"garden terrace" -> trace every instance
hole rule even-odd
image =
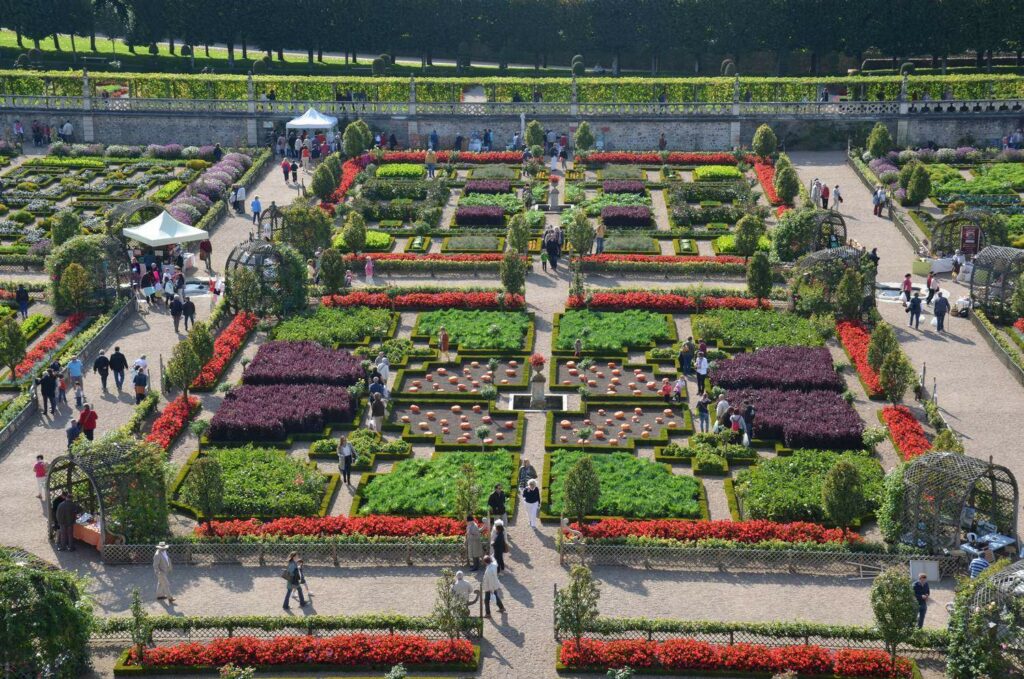
[[[514,357],[503,355],[499,358],[494,356],[458,357],[454,364],[429,362],[421,369],[401,369],[395,380],[395,391],[421,398],[437,397],[448,398],[461,395],[478,400],[481,390],[491,386],[500,391],[515,389],[527,389],[529,385],[529,367],[526,360],[528,356],[524,354]]]
[[[610,403],[590,406],[580,412],[557,411],[547,413],[547,434],[544,447],[549,450],[561,448],[592,450],[600,452],[633,451],[637,445],[667,444],[671,435],[685,435],[693,432],[693,426],[689,410],[683,405],[668,407],[663,403],[631,407],[625,403]]]
[[[329,425],[349,425],[354,419],[354,402],[344,387],[315,384],[272,384],[268,385],[245,385],[234,388],[226,394],[210,425],[209,438],[211,442],[287,443],[295,436],[321,436]]]
[[[480,488],[492,488],[499,483],[509,488],[515,487],[518,470],[518,454],[499,449],[493,452],[436,452],[429,460],[417,459],[397,462],[387,474],[364,474],[359,483],[351,511],[351,516],[382,515],[421,516],[455,516],[454,488],[464,465],[469,464],[475,468]],[[482,494],[475,513],[479,516],[487,516],[486,494]],[[511,504],[508,508],[510,515],[515,513],[516,494],[510,493]]]
[[[839,450],[859,449],[862,445],[864,426],[856,411],[836,391],[789,391],[771,388],[759,389],[729,389],[725,396],[731,405],[736,405],[748,402],[754,406],[757,412],[754,424],[754,439],[782,442],[786,448],[815,447]]]
[[[593,354],[621,353],[629,349],[649,349],[661,344],[674,342],[678,339],[673,318],[668,314],[637,310],[629,310],[618,312],[592,311],[583,309],[573,309],[555,315],[552,333],[552,344],[555,355],[565,355],[574,351],[575,340],[580,339],[584,353]]]
[[[534,324],[532,316],[524,312],[487,311],[455,309],[449,309],[419,313],[412,334],[413,341],[428,341],[431,346],[438,346],[437,334],[442,326],[449,334],[451,350],[467,351],[478,350],[523,351],[533,345]]]
[[[685,519],[707,518],[708,512],[702,482],[694,477],[673,474],[670,466],[635,457],[628,453],[612,453],[605,455],[592,455],[591,460],[600,482],[601,493],[593,514],[587,520],[615,517],[639,519],[662,518]],[[545,455],[544,466],[544,477],[547,481],[542,491],[541,517],[546,520],[556,520],[565,515],[565,476],[578,460],[588,453],[577,451],[559,449]]]
[[[643,398],[661,398],[660,390],[665,382],[674,383],[675,372],[659,375],[659,366],[644,364],[623,364],[621,357],[611,360],[606,357],[587,357],[579,360],[561,359],[551,362],[550,373],[550,389],[554,391],[573,391],[585,387],[592,397],[620,398],[624,397]],[[683,398],[687,397],[684,391]]]
[[[442,400],[434,400],[420,404],[415,401],[418,397],[404,397],[390,401],[390,414],[385,424],[386,429],[400,433],[401,438],[411,443],[424,443],[433,445],[436,450],[477,450],[506,448],[519,450],[522,446],[524,424],[523,413],[499,410],[494,403],[462,401],[455,403]]]

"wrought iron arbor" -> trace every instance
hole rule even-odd
[[[986,239],[985,230],[985,212],[978,210],[966,210],[943,217],[932,229],[932,251],[939,256],[948,256],[954,254],[956,250],[962,250],[967,254],[974,254],[978,252],[984,247]]]
[[[1024,249],[990,245],[984,248],[973,260],[974,266],[970,286],[972,304],[983,309],[1002,312],[1012,297],[1024,270]]]
[[[996,532],[1016,539],[1019,496],[1017,483],[1012,473],[1005,467],[957,453],[937,452],[920,456],[907,465],[903,477],[905,488],[901,526],[903,542],[937,553],[958,548],[966,532]]]
[[[265,239],[275,240],[278,233],[283,226],[284,212],[274,202],[269,207],[261,212],[259,219],[257,237]]]
[[[845,220],[841,214],[833,210],[815,212],[815,227],[811,243],[811,252],[839,248],[845,246],[847,242],[847,229]]]

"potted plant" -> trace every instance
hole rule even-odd
[[[542,372],[546,363],[546,359],[541,353],[535,353],[531,355],[529,360],[531,365],[537,373]]]

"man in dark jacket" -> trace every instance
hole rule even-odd
[[[933,312],[937,321],[937,328],[938,332],[944,332],[944,321],[946,316],[950,309],[950,302],[944,297],[942,292],[937,292],[937,298],[934,303]]]
[[[107,384],[110,368],[110,359],[105,356],[105,352],[101,350],[93,365],[93,372],[99,374],[103,391],[107,392]]]
[[[489,496],[487,501],[491,516],[492,522],[496,519],[501,519],[507,527],[507,511],[506,506],[507,496],[501,484],[496,484],[493,491]]]
[[[57,378],[55,374],[51,370],[47,370],[37,381],[43,400],[43,412],[45,413],[47,406],[49,401],[51,415],[56,413],[56,400]]]
[[[73,529],[77,517],[82,511],[81,507],[74,502],[70,497],[65,497],[61,503],[56,507],[56,521],[58,528],[58,551],[75,551],[73,540]]]
[[[194,302],[189,297],[185,297],[182,307],[182,312],[184,320],[185,330],[188,333],[190,325],[195,325],[195,320],[196,308]]]
[[[125,375],[128,365],[126,358],[120,351],[119,347],[115,346],[114,350],[109,360],[109,368],[113,371],[115,384],[118,390],[121,391],[125,380]]]
[[[183,311],[183,305],[179,296],[175,295],[173,299],[170,303],[170,311],[172,316],[175,333],[179,333],[179,327]]]
[[[29,293],[22,283],[17,289],[15,297],[18,304],[22,320],[26,319],[28,315],[28,309],[30,301]]]

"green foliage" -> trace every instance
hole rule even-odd
[[[316,466],[291,457],[284,450],[259,448],[250,445],[238,448],[213,448],[205,451],[204,456],[212,458],[222,471],[222,511],[225,516],[243,518],[256,517],[309,516],[317,515],[326,488],[327,478]],[[186,503],[201,508],[195,503],[203,497],[205,478],[193,476],[195,468],[194,463],[182,485],[181,494]]]
[[[881,502],[876,514],[878,525],[884,540],[890,544],[897,544],[903,531],[902,518],[906,488],[903,477],[905,467],[905,463],[900,463],[886,475],[883,484]]]
[[[802,209],[790,210],[784,213],[773,231],[773,244],[778,258],[783,261],[793,261],[810,250],[815,230],[815,216],[816,210],[812,208],[804,208]]]
[[[79,312],[87,307],[92,290],[91,288],[92,282],[84,267],[76,262],[72,262],[65,269],[58,286],[59,294],[71,310]]]
[[[456,517],[464,517],[475,516],[481,503],[482,490],[479,481],[476,467],[468,462],[461,465],[459,477],[455,480],[453,504]]]
[[[793,168],[791,160],[787,154],[781,153],[775,162],[776,173],[785,167]]]
[[[800,186],[799,182],[799,178],[794,168],[790,166],[784,166],[781,170],[777,169],[773,181],[775,190],[780,199],[783,203],[792,204],[795,197],[798,195]]]
[[[374,140],[372,131],[367,123],[364,120],[360,119],[353,123],[359,132],[362,144],[362,149],[365,150],[370,149],[373,145]]]
[[[565,226],[566,239],[573,252],[573,260],[590,253],[595,239],[595,233],[584,211],[579,209],[571,209],[562,219]]]
[[[751,148],[756,155],[762,158],[766,158],[771,156],[776,152],[778,144],[778,139],[772,128],[766,124],[762,124],[757,129],[754,135]]]
[[[822,495],[821,502],[826,517],[834,524],[840,527],[848,527],[865,514],[864,495],[859,472],[848,460],[838,460],[826,475],[822,484]]]
[[[887,126],[882,122],[877,122],[867,138],[867,148],[870,154],[875,158],[881,158],[893,148],[893,141]]]
[[[164,372],[164,382],[173,389],[182,390],[187,396],[189,388],[199,375],[205,363],[197,354],[191,342],[187,338],[175,345]]]
[[[601,496],[601,481],[595,468],[593,458],[589,455],[584,453],[579,455],[565,474],[562,486],[562,506],[564,513],[581,523],[587,515],[592,514],[598,506]],[[552,500],[552,506],[557,501]],[[552,476],[556,476],[553,470]],[[553,506],[552,511],[556,511]]]
[[[626,453],[613,453],[593,455],[576,451],[558,450],[551,453],[551,478],[548,483],[550,495],[550,513],[578,518],[578,509],[593,490],[588,476],[575,469],[584,459],[588,475],[593,472],[599,492],[593,504],[587,504],[586,515],[615,516],[630,518],[700,518],[699,497],[699,482],[690,476],[673,474],[667,466]],[[579,487],[573,487],[574,477]]]
[[[890,654],[894,670],[896,665],[899,644],[906,644],[914,635],[917,628],[918,606],[910,581],[905,570],[901,568],[890,568],[876,577],[872,585],[870,598],[876,626]]]
[[[836,290],[835,301],[836,311],[841,318],[848,319],[858,319],[861,314],[861,307],[864,296],[864,280],[862,274],[852,267],[845,270]]]
[[[314,312],[283,321],[274,328],[271,334],[273,339],[287,341],[314,341],[331,348],[344,344],[351,344],[363,341],[367,337],[379,341],[387,336],[391,327],[393,315],[389,310],[364,307],[334,308],[321,306]]]
[[[336,249],[332,247],[324,250],[321,256],[320,267],[320,282],[327,294],[335,294],[340,292],[346,288],[345,273],[347,268],[340,252]]]
[[[887,400],[893,403],[899,403],[903,398],[906,392],[911,386],[916,377],[915,371],[901,351],[894,351],[885,356],[878,373],[881,386]]]
[[[311,183],[311,188],[314,194],[322,200],[327,200],[338,186],[336,178],[330,167],[326,163],[322,163],[314,172]]]
[[[183,488],[186,502],[199,510],[208,522],[213,517],[221,514],[224,506],[224,489],[223,470],[217,456],[201,456],[192,463],[188,473],[187,482]]]
[[[867,355],[869,365],[876,371],[880,370],[882,364],[884,360],[890,353],[899,352],[899,345],[892,326],[885,322],[879,322],[873,330],[870,338]]]
[[[600,588],[590,569],[583,565],[575,565],[570,571],[568,584],[556,593],[554,604],[555,625],[559,631],[568,631],[578,644],[583,635],[598,621],[599,610]]]
[[[494,194],[472,193],[474,194],[463,195],[459,200],[459,206],[498,206],[502,207],[505,213],[509,215],[515,214],[523,211],[524,207],[522,200],[515,195],[510,193],[502,194]]]
[[[418,332],[436,338],[439,330],[442,326],[448,331],[452,348],[458,346],[460,350],[471,349],[489,349],[518,350],[524,348],[524,338],[531,324],[529,316],[524,312],[488,311],[449,309],[420,313],[417,319]]]
[[[367,235],[366,224],[362,215],[354,211],[349,213],[342,231],[342,242],[346,250],[350,252],[359,252],[363,250],[366,244]]]
[[[536,120],[532,120],[526,125],[525,132],[525,141],[527,146],[530,147],[538,146],[543,147],[545,142],[544,130],[540,123]]]
[[[376,176],[380,178],[422,179],[426,174],[426,169],[422,164],[404,163],[389,163],[378,168]]]
[[[449,452],[436,454],[432,459],[411,459],[397,462],[389,473],[377,475],[374,480],[363,488],[359,514],[438,515],[464,518],[468,512],[457,503],[458,485],[466,476],[465,465],[471,465],[475,472],[477,489],[492,488],[497,484],[509,484],[518,465],[517,457],[503,450],[496,452]],[[485,515],[487,511],[485,498],[477,494],[472,514]]]
[[[369,148],[369,144],[364,137],[363,133],[359,124],[363,121],[357,121],[347,125],[342,136],[342,147],[346,156],[350,158],[357,156]]]
[[[270,308],[276,315],[283,316],[304,309],[308,302],[308,278],[305,260],[299,251],[287,245],[278,245],[281,260],[276,287],[266,291],[263,298],[270,301]]]
[[[81,221],[78,215],[71,210],[66,209],[59,212],[53,217],[51,231],[53,246],[58,246],[63,244],[72,238],[81,234]]]
[[[468,607],[465,601],[452,590],[455,580],[454,572],[449,567],[441,570],[441,575],[437,582],[435,601],[431,616],[437,627],[450,639],[457,639],[466,628],[470,621],[470,617]]]
[[[692,319],[694,336],[706,340],[718,340],[726,346],[735,346],[747,348],[761,348],[769,346],[821,346],[823,343],[814,325],[808,320],[793,314],[762,310],[744,311],[715,309],[696,316]]]
[[[922,165],[914,170],[910,177],[907,189],[906,203],[910,205],[918,205],[926,199],[931,192],[931,182],[927,169]]]
[[[6,366],[11,372],[13,377],[15,368],[26,355],[27,342],[20,324],[12,314],[0,319],[0,365]]]
[[[226,284],[225,296],[229,303],[237,309],[260,315],[265,313],[265,302],[260,281],[254,271],[247,267],[240,267],[230,271]]]
[[[765,226],[762,220],[758,217],[754,215],[746,215],[737,222],[735,238],[735,250],[737,255],[745,257],[751,256],[760,246],[762,237],[765,233]]]
[[[279,240],[292,246],[306,258],[312,257],[317,249],[328,246],[333,226],[330,218],[323,210],[304,199],[298,199],[284,209],[280,229],[276,235]]]
[[[999,602],[993,601],[981,607],[974,606],[973,599],[979,589],[992,586],[990,580],[1011,563],[1004,559],[993,564],[976,578],[960,581],[953,603],[953,610],[950,616],[946,676],[952,679],[979,679],[983,677],[1009,677],[1014,673],[1013,652],[1007,645],[1008,637],[1003,635],[1017,633],[1019,621],[1024,613],[1019,597],[1005,597]]]
[[[94,622],[93,607],[86,595],[84,582],[72,571],[59,569],[34,558],[27,558],[12,549],[4,547],[0,549],[0,620],[5,621],[2,646],[5,668],[17,668],[16,674],[27,676],[51,676],[63,679],[89,674],[89,642]]]
[[[595,145],[595,138],[587,121],[582,121],[574,134],[574,143],[576,150],[584,152],[590,150]]]
[[[581,309],[567,311],[561,316],[556,349],[567,350],[573,349],[576,339],[581,338],[584,350],[609,350],[618,352],[624,347],[646,347],[653,343],[671,339],[671,327],[663,314],[641,310],[630,310],[619,312],[593,311]]]
[[[196,355],[204,364],[210,361],[214,355],[214,338],[211,332],[209,323],[205,321],[197,321],[193,326],[189,334],[187,339]]]
[[[1012,310],[1014,315],[1019,318],[1024,318],[1024,273],[1022,273],[1016,283],[1016,286],[1011,301]]]
[[[529,265],[518,252],[511,249],[505,251],[500,267],[500,275],[503,288],[510,293],[519,293],[524,291],[525,287],[526,276]]]
[[[862,502],[866,513],[875,509],[879,503],[882,489],[883,471],[877,460],[859,453],[838,453],[830,451],[796,449],[791,456],[773,458],[760,461],[757,465],[737,473],[736,490],[743,500],[745,519],[765,519],[775,521],[809,521],[824,523],[827,518],[822,502],[822,490],[826,477],[835,464],[841,460],[847,461],[857,469],[862,483]]]
[[[938,433],[932,442],[932,449],[936,451],[953,452],[964,454],[965,450],[963,443],[955,433],[950,429],[946,428]]]
[[[738,168],[732,165],[706,165],[696,167],[693,171],[693,178],[695,182],[710,181],[727,181],[743,179],[743,175]]]

